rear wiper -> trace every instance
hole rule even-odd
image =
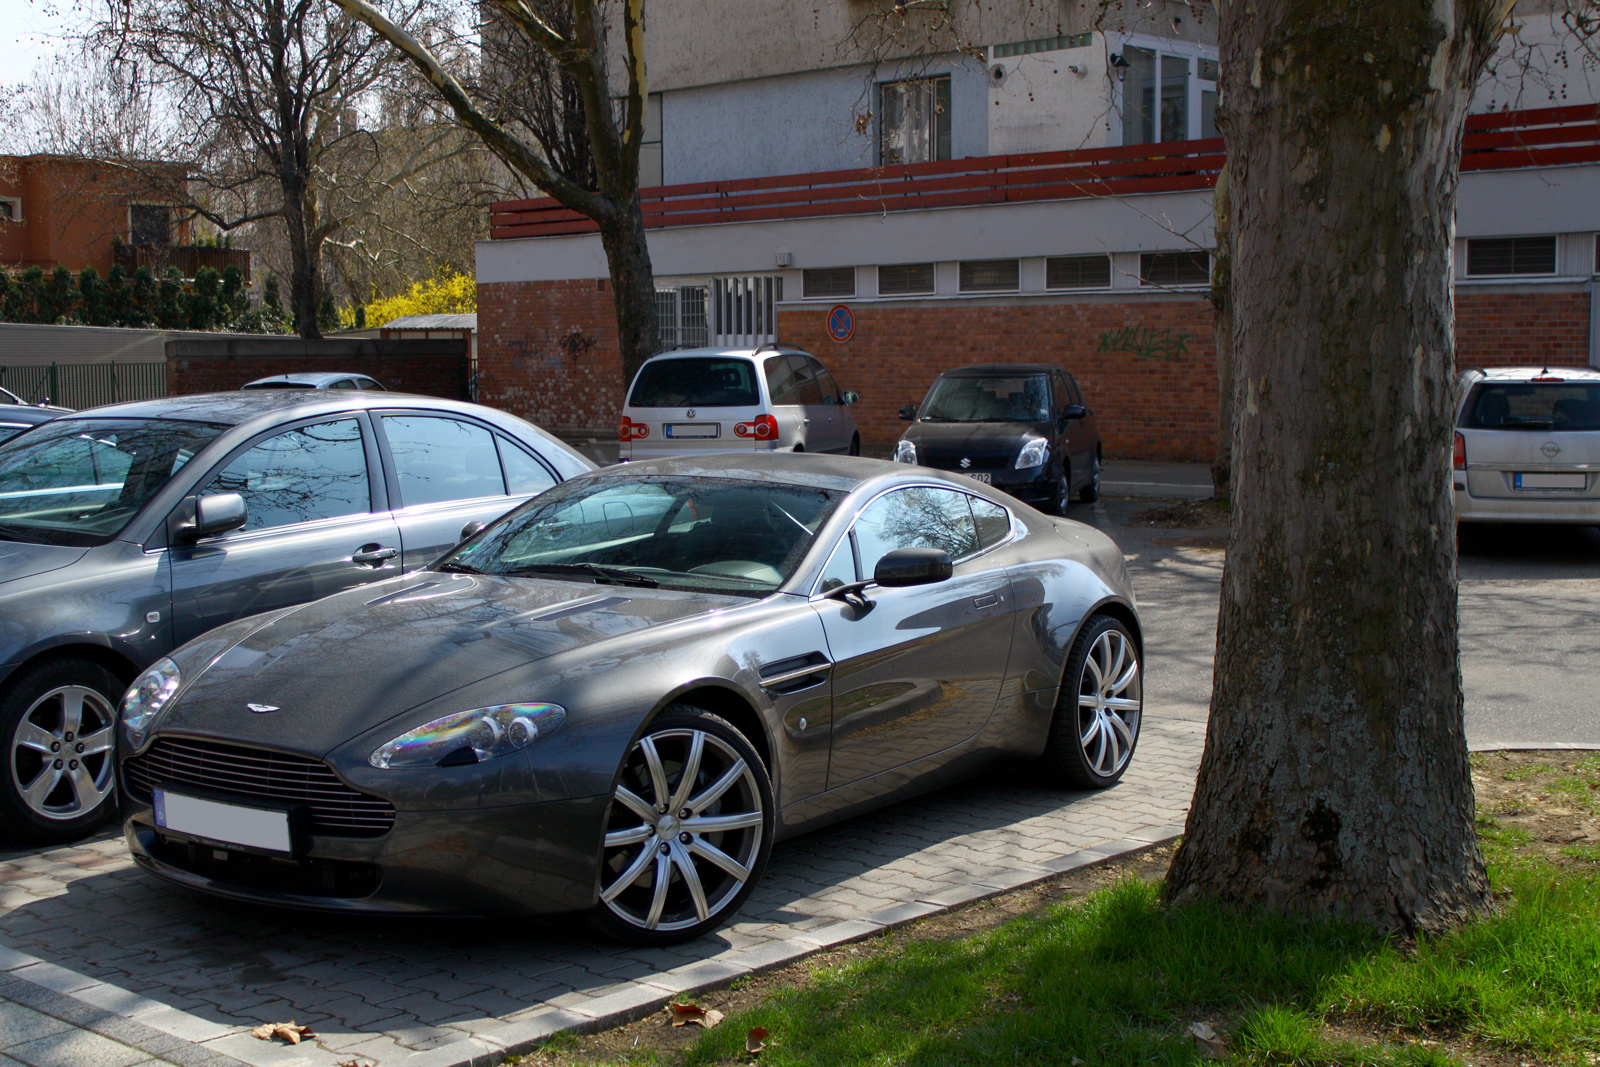
[[[515,568],[506,573],[519,575],[544,573],[555,574],[587,574],[599,580],[616,584],[655,588],[660,585],[656,580],[621,568],[612,568],[589,562],[532,564]]]

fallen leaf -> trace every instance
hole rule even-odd
[[[765,1028],[756,1027],[749,1030],[747,1034],[746,1047],[747,1053],[754,1055],[758,1054],[764,1050],[766,1040],[770,1037],[770,1033]]]
[[[1208,1058],[1214,1060],[1222,1060],[1227,1058],[1225,1042],[1212,1027],[1203,1022],[1193,1022],[1189,1028],[1189,1033],[1194,1039],[1201,1052]]]
[[[304,1038],[315,1038],[316,1036],[308,1026],[299,1026],[292,1020],[287,1023],[269,1023],[254,1028],[251,1033],[258,1039],[270,1041],[279,1037],[289,1044],[299,1044]]]
[[[713,1027],[723,1021],[724,1015],[715,1009],[705,1009],[691,1003],[671,1003],[671,1010],[674,1017],[671,1025],[678,1027],[689,1025],[697,1025],[707,1029]]]
[[[1070,1067],[1081,1067],[1086,1062],[1075,1056],[1070,1059]]]

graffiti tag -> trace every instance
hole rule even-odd
[[[1131,326],[1102,333],[1099,340],[1098,351],[1104,353],[1124,352],[1142,357],[1169,360],[1177,360],[1187,353],[1187,334],[1165,328],[1159,329],[1146,326],[1136,327]]]

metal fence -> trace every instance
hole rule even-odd
[[[90,364],[62,364],[7,366],[0,363],[0,386],[31,403],[49,402],[64,407],[79,409],[123,401],[160,398],[167,395],[166,363],[162,362],[108,363]]]

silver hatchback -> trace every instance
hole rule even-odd
[[[845,391],[815,357],[799,349],[771,344],[752,349],[703,348],[680,350],[654,356],[643,364],[632,382],[619,425],[620,459],[641,460],[730,451],[786,451],[860,455],[860,436],[850,407],[860,399],[857,393]]]
[[[1466,371],[1461,378],[1461,399],[1454,438],[1453,481],[1457,519],[1464,522],[1600,524],[1600,371],[1562,366],[1554,369],[1506,368]]]

